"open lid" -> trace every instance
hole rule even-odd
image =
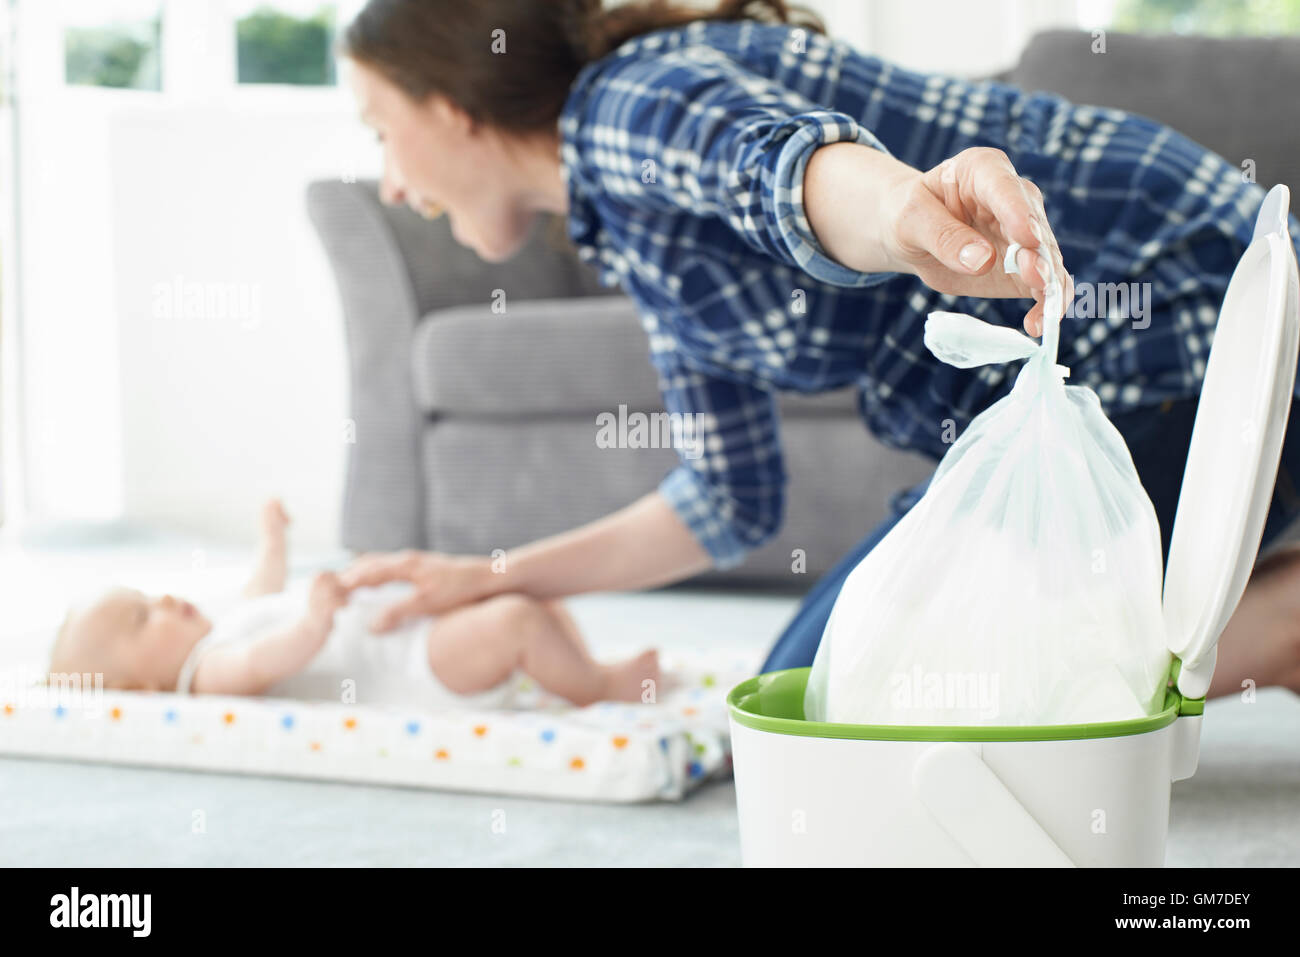
[[[1215,667],[1217,640],[1239,602],[1253,568],[1270,504],[1294,386],[1300,337],[1300,291],[1295,253],[1287,227],[1289,190],[1278,184],[1265,196],[1251,242],[1234,271],[1224,299],[1207,364],[1170,545],[1163,592],[1163,609],[1170,650],[1182,660],[1177,689],[1186,697],[1199,698],[1206,694]]]

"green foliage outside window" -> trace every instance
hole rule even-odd
[[[1300,0],[1149,0],[1120,0],[1115,10],[1113,29],[1126,32],[1161,33],[1190,33],[1211,35],[1280,34],[1300,33]]]
[[[243,83],[263,83],[313,85],[331,85],[335,79],[334,58],[331,48],[334,32],[334,10],[325,6],[309,17],[297,17],[269,7],[261,7],[237,22],[238,82]]]
[[[161,21],[156,19],[145,23],[80,28],[70,27],[65,32],[65,79],[68,84],[160,91],[161,84],[159,51],[161,47]]]

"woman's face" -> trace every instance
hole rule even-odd
[[[488,262],[501,262],[515,253],[524,242],[536,212],[525,203],[514,158],[502,138],[482,124],[475,128],[466,114],[438,95],[419,103],[365,63],[351,61],[350,80],[364,122],[375,131],[383,150],[382,200],[387,203],[405,202],[422,215],[432,217],[446,211],[454,238]]]

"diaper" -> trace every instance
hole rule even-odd
[[[517,683],[517,674],[491,690],[470,695],[459,695],[446,688],[433,673],[428,661],[427,638],[435,619],[428,616],[412,618],[386,634],[372,634],[370,623],[381,610],[412,595],[413,586],[401,583],[355,591],[347,605],[336,613],[334,627],[320,651],[301,671],[269,687],[265,695],[303,700],[321,700],[406,711],[423,712],[452,709],[497,709],[507,707]],[[254,600],[266,604],[259,619],[276,618],[278,627],[287,627],[306,613],[308,586],[297,584],[287,592]]]

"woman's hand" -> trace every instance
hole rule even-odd
[[[417,551],[406,551],[398,553],[380,553],[363,555],[338,577],[348,591],[400,581],[412,583],[416,588],[414,595],[384,609],[371,623],[375,632],[389,631],[407,618],[440,613],[465,603],[486,597],[488,590],[485,585],[491,569],[487,559]]]
[[[1047,223],[1040,191],[1033,183],[1019,176],[1005,153],[993,148],[969,148],[923,174],[880,151],[854,143],[836,143],[817,149],[809,159],[804,182],[804,203],[811,227],[827,252],[844,265],[865,272],[895,271],[914,274],[940,293],[985,298],[1033,298],[1038,301],[1025,317],[1025,329],[1032,335],[1041,335],[1046,279],[1055,274],[1069,304],[1074,288],[1062,261],[1059,246]],[[1019,275],[1004,273],[1002,259],[1013,242],[1025,247],[1018,254]]]
[[[1043,303],[1048,278],[1057,277],[1068,305],[1073,296],[1073,282],[1064,266],[1058,243],[1047,222],[1040,190],[1031,181],[1019,176],[1004,152],[989,148],[968,148],[925,173],[908,170],[885,196],[886,252],[933,289],[943,293],[984,298],[1033,298],[1038,301],[1025,317],[1025,329],[1032,335],[1041,335]],[[1004,255],[1013,242],[1022,246],[1017,258],[1020,274],[1008,274],[1001,268]]]

